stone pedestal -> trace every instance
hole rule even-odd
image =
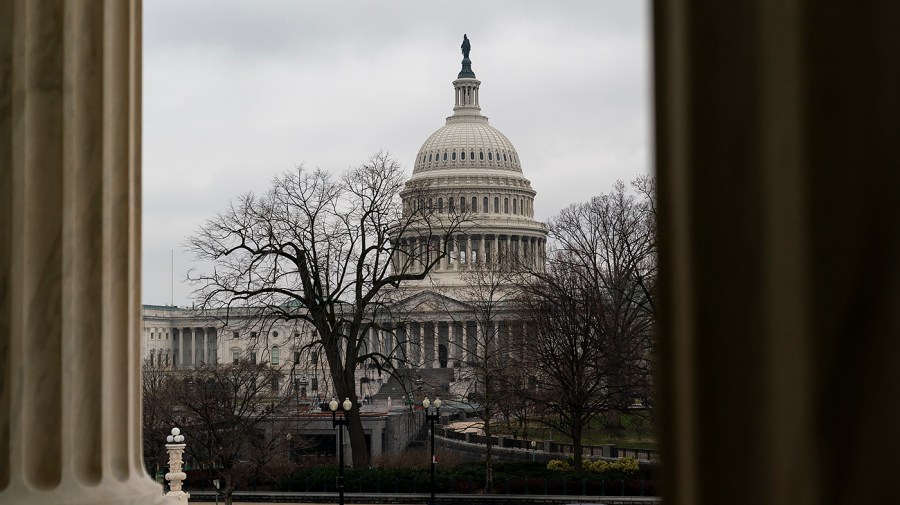
[[[170,491],[165,494],[166,498],[175,502],[187,503],[190,497],[190,495],[182,490],[182,485],[187,476],[182,470],[183,459],[182,458],[185,447],[184,443],[166,444],[166,448],[169,456],[169,471],[165,476],[166,481],[170,484]]]

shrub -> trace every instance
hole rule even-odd
[[[547,468],[548,470],[559,471],[571,471],[572,467],[567,461],[559,460],[555,460],[548,461]]]

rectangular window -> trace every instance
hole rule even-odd
[[[240,351],[232,351],[233,364],[238,364],[238,363],[240,359]]]
[[[234,339],[238,339],[239,337],[239,332],[237,331],[233,331],[233,335],[232,335]]]
[[[295,351],[294,354],[294,360],[293,364],[298,365],[300,364],[300,360],[301,354],[299,351]]]
[[[270,386],[272,390],[272,391],[277,393],[279,390],[279,379],[277,376],[273,376],[270,381]]]
[[[249,354],[249,362],[252,364],[256,364],[257,362],[257,358],[256,353],[255,351],[251,351]]]
[[[280,348],[276,346],[271,349],[271,365],[274,366],[278,366],[280,363]]]
[[[311,380],[311,390],[316,391],[318,391],[318,381],[317,377],[313,377]]]
[[[318,361],[318,352],[316,351],[312,351],[311,354],[310,359],[313,364],[316,364]]]

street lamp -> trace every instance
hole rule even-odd
[[[532,451],[532,462],[536,461],[535,460],[536,441],[534,440],[533,439],[530,443]]]
[[[339,494],[339,504],[344,505],[344,458],[343,427],[349,425],[349,414],[352,407],[352,402],[347,397],[341,405],[343,409],[341,418],[337,418],[336,414],[339,405],[336,399],[332,398],[328,405],[332,413],[333,429],[339,427],[339,473],[337,483]]]
[[[435,489],[436,485],[435,480],[435,469],[436,465],[435,450],[435,437],[434,428],[435,422],[440,420],[440,411],[439,411],[442,401],[437,397],[433,403],[434,407],[434,414],[430,413],[429,408],[432,404],[428,397],[426,396],[422,402],[425,412],[426,421],[430,422],[431,438],[431,504],[435,505]]]

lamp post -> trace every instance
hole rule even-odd
[[[339,495],[339,504],[344,505],[344,455],[343,432],[343,427],[349,425],[349,413],[352,407],[352,403],[347,397],[341,405],[342,409],[342,415],[339,419],[336,415],[339,404],[334,397],[328,404],[332,414],[333,429],[339,427],[339,472],[337,484]]]
[[[429,408],[432,403],[426,396],[422,402],[425,412],[426,421],[430,423],[431,437],[431,504],[435,505],[435,489],[436,485],[435,480],[435,470],[436,466],[435,449],[435,437],[434,428],[435,422],[440,420],[440,412],[439,410],[442,403],[440,399],[437,397],[433,403],[434,407],[434,413],[429,412]]]
[[[186,474],[182,470],[182,457],[185,448],[184,437],[181,433],[179,428],[176,427],[171,429],[171,435],[167,435],[167,443],[165,446],[168,452],[169,458],[169,471],[165,476],[166,481],[170,483],[170,490],[166,496],[177,501],[187,503],[190,497],[190,495],[182,490],[182,483],[186,478]]]
[[[532,462],[536,461],[535,460],[536,442],[535,439],[534,441],[533,439],[530,443],[532,451]]]

